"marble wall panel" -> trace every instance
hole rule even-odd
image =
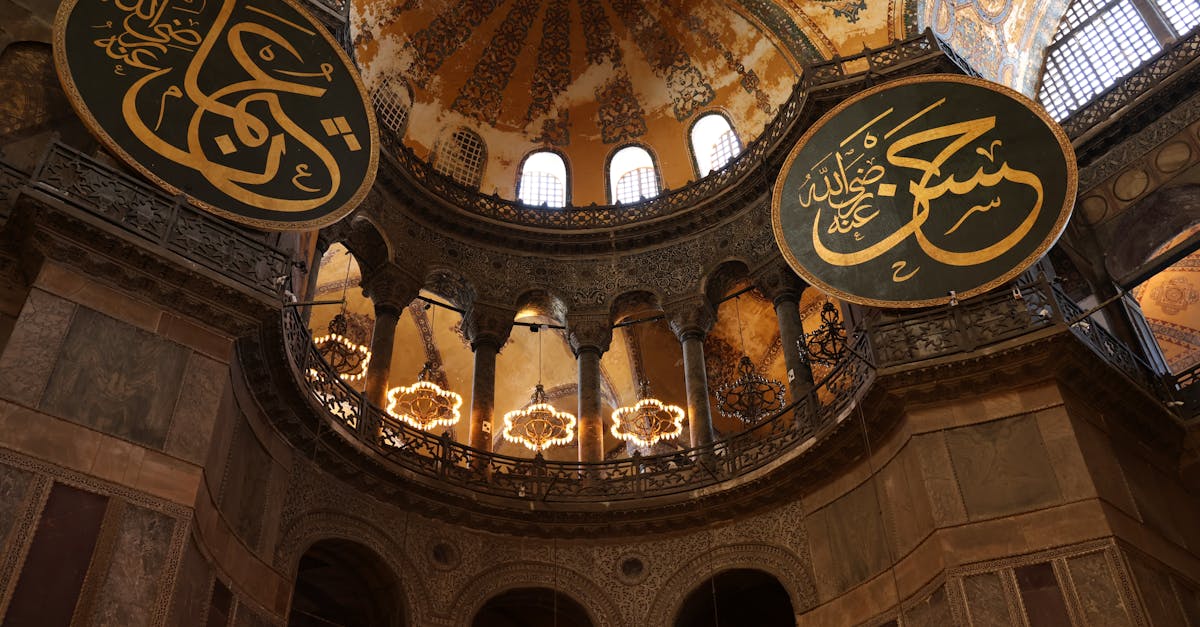
[[[186,546],[177,578],[172,603],[167,622],[168,627],[191,627],[202,624],[208,608],[208,603],[213,584],[213,577],[210,567],[193,540],[189,540]]]
[[[1059,502],[1062,494],[1035,419],[1031,414],[1018,417],[949,430],[946,435],[951,457],[969,518],[980,519],[1006,515],[1032,510]]]
[[[0,465],[0,549],[10,550],[7,546],[9,536],[27,505],[27,497],[34,478],[32,473],[6,465]]]
[[[183,347],[82,306],[75,316],[41,404],[42,409],[72,421],[157,449],[163,448],[190,352]]]
[[[907,627],[943,627],[954,624],[949,601],[944,586],[939,586],[935,591],[923,600],[904,611],[904,622]]]
[[[813,514],[809,519],[810,540],[818,591],[821,599],[828,599],[862,582],[886,568],[892,561],[887,542],[885,529],[873,481],[868,481]]]
[[[260,542],[264,520],[263,514],[270,496],[269,492],[272,467],[271,460],[244,419],[240,419],[237,424],[221,490],[220,503],[222,510],[236,532],[246,544],[257,549]]]
[[[963,579],[963,583],[971,625],[975,627],[1004,627],[1021,624],[1020,620],[1010,613],[1010,605],[1000,573],[992,572],[968,576]]]
[[[1194,508],[1194,500],[1183,493],[1172,480],[1159,471],[1146,459],[1122,446],[1117,446],[1116,454],[1143,522],[1170,540],[1181,545],[1187,545],[1189,536],[1195,536],[1198,519],[1190,516]]]
[[[1169,574],[1147,563],[1147,559],[1137,554],[1127,553],[1128,560],[1147,615],[1153,625],[1160,627],[1186,625],[1183,609],[1172,587]]]
[[[925,489],[920,464],[914,446],[908,446],[889,462],[879,473],[885,496],[884,503],[886,509],[896,556],[906,555],[924,538],[932,531],[935,525],[929,498]]]
[[[1048,561],[1016,567],[1015,574],[1018,588],[1030,627],[1072,627],[1065,600],[1052,564]]]
[[[1116,574],[1104,552],[1096,552],[1066,559],[1068,569],[1083,618],[1087,624],[1097,627],[1122,627],[1134,625],[1128,608],[1117,584]]]
[[[1185,615],[1192,626],[1200,626],[1200,589],[1194,586],[1186,584],[1177,578],[1173,578],[1177,594],[1183,609]]]
[[[179,398],[166,439],[166,452],[177,455],[196,464],[203,464],[211,441],[220,403],[229,379],[227,367],[216,361],[193,352],[188,361]]]
[[[914,448],[922,474],[925,492],[929,501],[933,518],[938,526],[946,526],[966,522],[967,515],[949,452],[944,431],[914,437],[910,445]]]
[[[0,356],[0,396],[28,406],[36,406],[46,387],[76,308],[73,303],[35,288],[30,293],[7,344]]]
[[[161,513],[132,505],[126,505],[120,520],[116,543],[92,621],[96,625],[149,625],[153,623],[154,608],[168,562],[172,535],[177,521]]]
[[[209,609],[207,616],[206,627],[228,627],[233,609],[233,596],[231,591],[225,583],[218,579],[214,584],[210,598]]]
[[[251,607],[239,601],[237,607],[234,622],[234,627],[270,627],[271,623]]]

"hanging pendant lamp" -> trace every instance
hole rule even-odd
[[[772,413],[781,409],[784,404],[784,384],[780,381],[767,378],[756,372],[753,363],[745,351],[744,333],[740,313],[740,296],[735,298],[738,328],[743,355],[737,366],[738,379],[724,383],[717,389],[718,410],[725,416],[737,419],[748,425],[753,425]]]
[[[326,335],[314,338],[313,342],[320,356],[337,372],[341,379],[348,382],[359,380],[365,377],[372,353],[368,347],[354,341],[348,337],[349,324],[346,314],[346,291],[349,283],[350,261],[347,260],[346,274],[344,278],[340,312],[333,317],[328,326]]]
[[[539,332],[538,341],[538,382],[531,397],[530,403],[523,409],[507,412],[503,418],[504,424],[502,436],[505,440],[523,445],[534,452],[540,452],[552,446],[568,444],[574,440],[577,421],[573,414],[559,411],[548,402],[542,382],[542,340]],[[537,327],[534,332],[538,332],[543,328]]]
[[[639,385],[638,400],[634,405],[621,407],[615,410],[611,415],[612,423],[611,432],[614,437],[648,447],[660,441],[678,437],[682,432],[685,413],[683,409],[677,406],[665,404],[651,395],[648,381],[642,380]]]

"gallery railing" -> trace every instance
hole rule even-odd
[[[385,130],[380,133],[386,156],[418,184],[426,188],[432,197],[437,197],[458,208],[494,220],[546,228],[577,229],[606,228],[663,217],[690,208],[724,190],[734,182],[754,175],[765,180],[774,174],[759,166],[782,145],[785,138],[791,135],[810,94],[818,89],[847,80],[861,78],[869,72],[882,78],[911,62],[942,56],[938,40],[928,30],[921,35],[880,48],[806,67],[802,79],[761,134],[724,168],[679,188],[639,203],[610,205],[569,206],[559,209],[535,206],[482,194],[441,173],[406,146],[401,138]]]
[[[993,293],[953,307],[936,308],[900,318],[871,320],[851,342],[845,358],[832,368],[809,394],[751,428],[714,443],[670,454],[630,457],[594,463],[562,462],[514,457],[474,449],[445,436],[414,429],[367,402],[363,394],[346,384],[318,354],[300,314],[291,308],[285,310],[282,322],[288,356],[296,377],[311,398],[320,419],[334,421],[382,457],[411,472],[479,492],[505,497],[551,502],[609,501],[668,495],[711,486],[742,475],[821,440],[830,428],[846,417],[869,390],[880,369],[963,353],[1046,329],[1068,330],[1100,357],[1150,391],[1155,391],[1156,378],[1134,354],[1043,278],[1009,292]]]
[[[285,253],[268,244],[261,233],[257,239],[249,232],[190,205],[181,198],[171,196],[137,178],[127,175],[67,146],[54,143],[30,176],[8,166],[0,165],[0,212],[8,212],[19,191],[30,190],[40,192],[91,215],[98,217],[127,233],[154,244],[273,299],[279,292],[274,280],[288,273],[289,259]]]

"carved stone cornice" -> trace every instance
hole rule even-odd
[[[593,313],[595,314],[568,314],[567,319],[567,336],[571,349],[577,358],[583,350],[594,350],[602,354],[608,350],[612,339],[612,326],[608,314]]]
[[[497,349],[503,347],[510,335],[516,313],[515,309],[479,302],[473,302],[463,314],[462,327],[464,333],[474,350],[481,344],[487,344]]]
[[[711,303],[705,298],[697,297],[672,303],[664,307],[669,327],[680,342],[694,338],[703,339],[712,328],[716,320],[716,312]]]

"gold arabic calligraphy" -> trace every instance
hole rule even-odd
[[[279,212],[302,212],[323,206],[338,193],[342,175],[332,150],[285,112],[281,94],[321,98],[334,81],[334,66],[328,62],[310,66],[288,36],[317,34],[299,23],[250,5],[246,10],[267,19],[229,24],[238,0],[223,0],[205,36],[197,31],[207,0],[179,0],[179,6],[171,6],[171,0],[114,0],[114,6],[127,14],[122,23],[123,32],[93,40],[111,58],[122,63],[113,68],[120,76],[133,69],[146,71],[123,94],[120,111],[133,135],[154,153],[201,174],[214,187],[235,200],[262,209]],[[214,89],[203,87],[212,83],[213,67],[206,68],[218,46],[225,46],[245,76]],[[363,148],[345,116],[320,120],[324,136],[344,142],[352,153]],[[184,141],[170,141],[160,133],[164,117],[182,106],[189,108]],[[218,156],[257,148],[254,168],[241,168],[223,164]],[[181,50],[188,59],[185,67],[167,61],[180,56],[170,50]],[[232,132],[219,134],[211,130],[218,124]],[[151,115],[145,115],[146,102],[156,103]],[[220,68],[220,76],[231,75],[230,68]]]
[[[910,236],[931,260],[952,266],[972,266],[994,260],[1017,245],[1033,228],[1043,207],[1043,181],[1032,172],[1015,168],[1004,160],[996,163],[1004,143],[997,138],[984,145],[975,145],[997,127],[995,116],[948,124],[898,137],[885,147],[885,164],[878,163],[878,153],[872,151],[881,139],[871,130],[895,111],[890,108],[841,140],[839,147],[816,163],[805,176],[798,199],[801,207],[816,207],[812,228],[812,244],[819,258],[832,265],[846,267],[866,263],[892,251]],[[1027,187],[1033,192],[1033,202],[1024,204],[1027,213],[1017,226],[997,241],[970,251],[953,251],[933,243],[925,231],[933,202],[947,195],[961,197],[980,188],[994,188],[1004,181]],[[911,218],[891,233],[852,251],[837,251],[825,243],[825,236],[861,242],[864,238],[861,229],[881,214],[875,199],[896,196],[896,185],[882,182],[890,167],[918,172],[909,180],[907,190],[912,196]],[[973,145],[983,164],[964,180],[943,172],[950,159],[962,159],[961,151]],[[952,236],[971,217],[1002,206],[1002,194],[998,191],[988,203],[971,205],[941,236]],[[916,120],[946,102],[944,97],[887,131],[881,138],[885,142]],[[902,282],[916,275],[920,267],[908,268],[909,260],[901,259],[891,264],[893,282]],[[921,146],[949,141],[930,159],[913,155]],[[861,147],[854,140],[862,136]],[[1014,201],[1010,210],[1018,210]],[[823,230],[823,218],[829,223]]]

